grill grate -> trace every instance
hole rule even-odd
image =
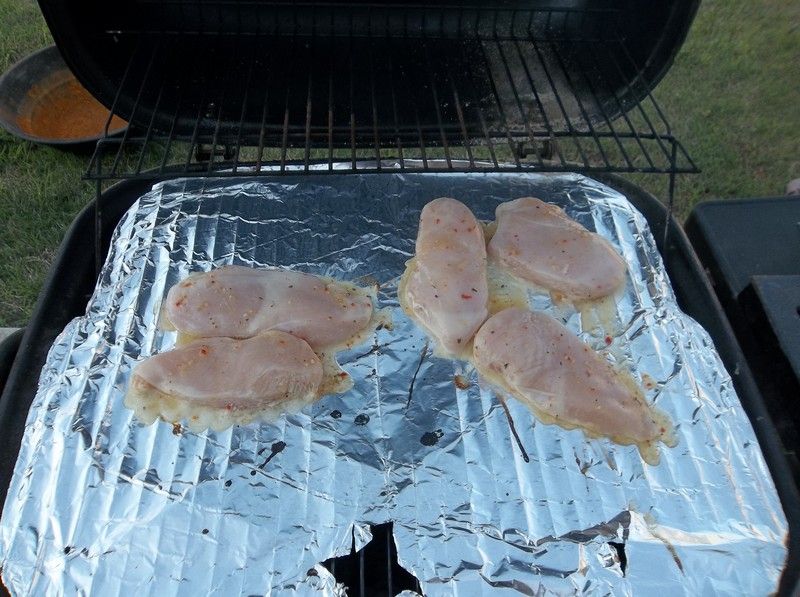
[[[105,32],[129,58],[112,110],[133,123],[124,136],[100,140],[85,176],[93,180],[154,178],[168,173],[185,176],[230,175],[259,172],[263,165],[275,165],[278,173],[297,170],[322,174],[358,169],[363,173],[393,168],[444,171],[552,171],[682,173],[699,171],[672,131],[645,81],[629,74],[642,72],[617,29],[618,10],[561,8],[526,10],[468,7],[405,7],[401,10],[365,3],[344,11],[343,5],[272,3],[267,18],[260,2],[145,1],[137,5],[147,16],[124,21],[149,23],[149,28],[110,29]],[[238,20],[235,27],[214,28],[233,13]],[[224,59],[225,69],[205,68]],[[234,3],[236,11],[223,11]]]
[[[421,585],[415,577],[399,565],[392,531],[393,523],[385,523],[371,526],[372,540],[360,550],[356,551],[354,546],[349,554],[325,561],[322,565],[332,573],[338,582],[347,589],[347,595],[354,597],[364,597],[380,595],[393,596],[407,590],[422,595]]]

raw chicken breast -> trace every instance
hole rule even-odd
[[[622,287],[625,279],[626,264],[605,239],[572,220],[558,207],[534,198],[522,198],[499,205],[496,210],[497,228],[487,248],[490,258],[509,270],[515,276],[554,291],[573,301],[590,301],[610,295]]]
[[[475,366],[482,375],[531,407],[538,416],[548,423],[555,423],[566,428],[580,427],[592,436],[605,436],[620,444],[636,444],[646,461],[653,464],[658,462],[657,440],[672,446],[671,425],[665,415],[649,405],[631,377],[616,369],[559,322],[548,315],[511,307],[491,317],[475,336],[473,352]]]
[[[448,198],[439,198],[428,203],[422,210],[416,245],[416,257],[408,262],[399,290],[401,307],[437,341],[440,352],[456,356],[462,353],[479,327],[488,316],[488,293],[485,240],[482,228],[470,210],[461,202]]]
[[[225,266],[208,272],[191,275],[170,289],[165,304],[164,313],[169,322],[180,332],[191,337],[219,337],[248,338],[267,330],[281,330],[302,338],[316,350],[332,347],[344,346],[360,337],[369,325],[373,315],[373,292],[350,284],[295,271],[258,269],[236,266]]]
[[[198,418],[198,413],[209,419],[209,411],[224,411],[216,419],[220,423],[206,422],[202,427],[225,428],[233,422],[223,420],[237,414],[251,420],[261,411],[281,411],[306,404],[316,399],[323,377],[323,367],[319,358],[304,340],[280,331],[269,331],[249,339],[211,338],[193,342],[185,346],[153,356],[138,364],[134,370],[126,405],[137,410],[151,410],[149,420],[159,415],[169,420]]]

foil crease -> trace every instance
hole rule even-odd
[[[679,309],[645,219],[617,191],[580,175],[426,174],[388,173],[346,176],[176,180],[160,183],[136,202],[117,227],[110,252],[84,316],[71,322],[53,345],[43,370],[0,524],[0,559],[3,581],[13,594],[175,595],[220,594],[344,594],[344,589],[320,562],[370,542],[370,525],[393,520],[399,562],[417,578],[425,595],[527,594],[766,594],[776,589],[786,556],[787,523],[754,433],[707,332]],[[529,463],[513,439],[506,414],[495,395],[466,364],[435,358],[422,332],[399,310],[395,286],[412,251],[421,207],[436,196],[453,196],[467,203],[480,219],[492,219],[497,203],[530,194],[563,206],[570,216],[609,239],[630,264],[627,290],[618,303],[610,355],[648,388],[647,397],[674,420],[680,445],[662,451],[660,466],[645,465],[636,450],[539,422],[521,403],[507,401]],[[380,282],[379,303],[393,309],[394,331],[378,330],[371,341],[339,356],[356,385],[349,393],[329,397],[273,423],[238,427],[223,432],[179,433],[167,422],[141,426],[121,403],[135,362],[174,345],[175,333],[157,330],[158,313],[167,289],[189,273],[230,263],[251,266],[281,266],[365,283]],[[534,294],[530,303],[560,318],[596,348],[606,349],[604,340],[581,328],[580,315]],[[455,374],[470,381],[466,390],[454,385]]]

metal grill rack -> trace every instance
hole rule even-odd
[[[333,574],[337,581],[347,587],[347,594],[353,597],[366,597],[380,595],[394,596],[405,590],[413,591],[420,595],[424,594],[418,580],[398,564],[396,548],[392,532],[393,527],[392,522],[371,526],[372,540],[360,550],[355,551],[355,542],[350,554],[324,561],[322,565]],[[315,573],[313,569],[309,573]]]
[[[699,171],[673,132],[643,77],[631,76],[644,70],[618,31],[619,9],[575,8],[504,9],[475,6],[392,6],[376,4],[272,3],[266,14],[262,2],[175,0],[160,2],[149,0],[136,5],[145,16],[122,15],[119,21],[127,26],[104,31],[129,58],[111,110],[133,122],[123,137],[106,137],[98,143],[85,177],[98,181],[133,178],[156,178],[167,173],[182,176],[232,176],[258,173],[269,163],[271,175],[292,172],[327,174],[357,169],[364,174],[389,168],[444,171],[552,171],[686,173]],[[225,60],[224,74],[218,68],[206,69],[203,65]]]

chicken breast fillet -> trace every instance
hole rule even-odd
[[[167,296],[164,308],[165,317],[178,331],[191,337],[219,337],[248,338],[268,330],[278,330],[290,333],[308,342],[315,350],[345,345],[366,330],[373,316],[373,298],[370,291],[345,282],[335,281],[304,273],[285,270],[255,269],[237,266],[226,266],[207,272],[194,274],[172,287]]]
[[[269,331],[249,339],[213,338],[201,340],[173,350],[155,355],[139,363],[134,370],[126,404],[135,409],[149,405],[153,415],[168,418],[189,418],[197,412],[207,414],[209,409],[254,414],[262,410],[281,409],[287,405],[303,405],[316,399],[323,377],[323,368],[319,358],[304,340],[280,331]],[[215,426],[222,429],[232,422],[228,421]]]
[[[491,317],[475,335],[473,354],[475,366],[483,376],[529,406],[547,423],[554,423],[567,428],[581,428],[592,436],[605,436],[620,444],[636,444],[646,461],[655,464],[658,460],[657,441],[672,444],[671,427],[666,415],[649,405],[631,377],[617,370],[564,326],[548,315],[511,307]]]
[[[591,301],[610,295],[622,287],[625,281],[626,265],[622,258],[604,238],[589,231],[571,219],[558,207],[534,198],[521,198],[499,205],[496,210],[497,229],[488,246],[490,258],[519,278],[556,292],[573,301]]]
[[[482,228],[468,207],[455,199],[439,198],[428,203],[422,210],[416,245],[416,257],[409,261],[399,288],[400,303],[404,310],[435,339],[442,353],[457,356],[461,354],[488,315],[488,293],[485,240]]]

